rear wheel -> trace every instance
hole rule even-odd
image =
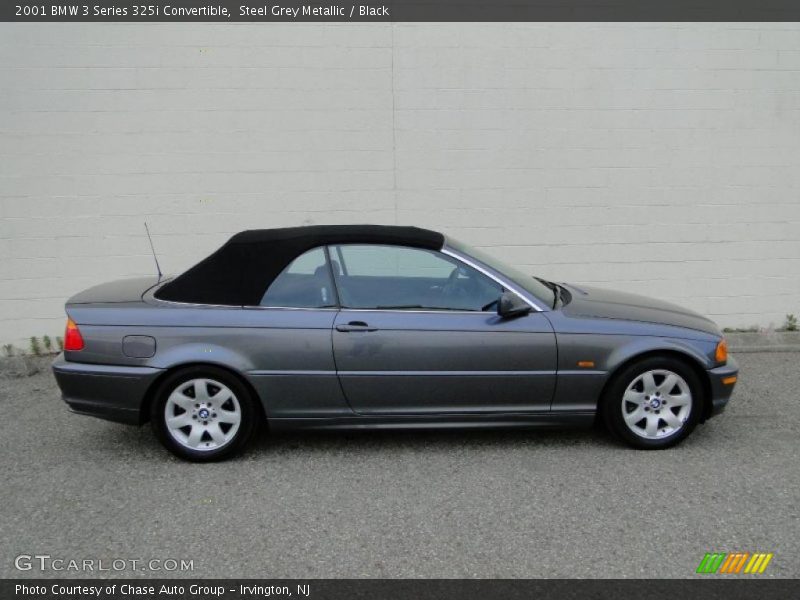
[[[238,379],[226,371],[213,367],[198,366],[185,369],[171,375],[159,387],[152,407],[151,420],[155,433],[163,445],[174,454],[189,461],[204,462],[224,459],[242,451],[253,435],[258,414],[253,396]]]
[[[603,399],[603,414],[606,424],[611,432],[631,446],[642,449],[661,449],[673,446],[689,435],[699,420],[703,404],[702,387],[694,370],[681,361],[670,357],[649,357],[627,367],[615,377],[609,386]]]

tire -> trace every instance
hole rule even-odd
[[[601,401],[602,416],[608,429],[619,439],[634,448],[652,450],[672,447],[684,439],[693,431],[700,419],[704,402],[702,385],[695,371],[683,361],[670,357],[655,356],[640,360],[624,368],[610,383]]]
[[[151,409],[151,422],[156,436],[166,449],[182,459],[194,462],[207,462],[224,460],[242,452],[253,436],[261,416],[253,395],[239,379],[225,370],[211,366],[196,366],[180,370],[168,376],[158,387]]]

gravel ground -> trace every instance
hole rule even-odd
[[[698,428],[682,446],[663,452],[638,452],[623,448],[599,431],[525,432],[373,433],[263,436],[245,457],[223,464],[197,465],[180,462],[160,448],[149,428],[130,428],[68,413],[49,372],[24,379],[0,381],[0,406],[7,417],[0,422],[3,445],[0,527],[0,577],[80,575],[62,572],[16,571],[13,558],[20,554],[44,554],[67,559],[193,559],[193,577],[321,578],[326,577],[690,577],[706,551],[769,551],[776,555],[763,577],[800,577],[800,480],[798,431],[800,424],[800,353],[740,354],[741,380],[727,412]]]

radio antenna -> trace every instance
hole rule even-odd
[[[152,239],[147,222],[144,223],[144,224],[150,244],[156,266],[159,280],[163,277],[158,260],[157,256]]]

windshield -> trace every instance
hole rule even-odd
[[[490,255],[479,249],[470,246],[448,236],[446,242],[448,246],[457,251],[477,260],[492,269],[504,275],[514,283],[530,293],[549,307],[554,305],[556,292],[534,277]]]

